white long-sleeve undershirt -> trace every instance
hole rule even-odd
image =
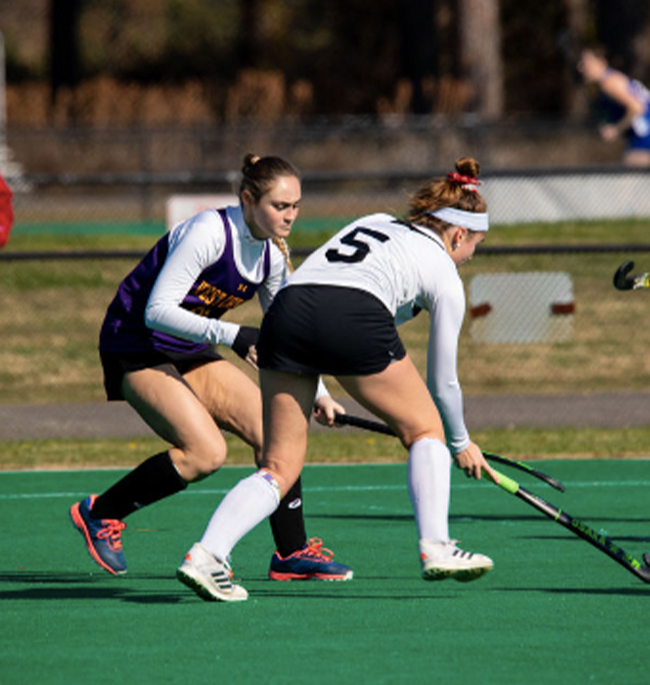
[[[181,307],[181,303],[202,272],[220,259],[226,244],[223,222],[217,210],[208,210],[200,213],[172,229],[170,233],[168,255],[151,292],[145,312],[145,322],[150,328],[192,341],[231,346],[240,328],[238,324],[198,315]],[[255,239],[244,221],[241,207],[227,207],[226,211],[231,232],[235,263],[240,274],[252,282],[261,284],[258,294],[261,307],[265,312],[285,279],[287,272],[286,258],[274,244],[270,243],[271,255],[270,273],[264,282],[264,252],[267,241]]]

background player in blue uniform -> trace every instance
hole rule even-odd
[[[220,428],[231,431],[253,447],[256,461],[262,456],[262,408],[259,388],[245,373],[221,357],[216,346],[226,345],[255,367],[258,329],[220,320],[223,314],[257,295],[265,311],[291,270],[285,241],[298,214],[302,188],[297,170],[282,158],[247,156],[244,160],[238,206],[205,211],[176,226],[160,240],[123,281],[109,307],[100,334],[100,351],[108,400],[126,400],[170,448],[146,460],[100,496],[91,495],[71,507],[70,514],[74,524],[83,535],[91,557],[106,571],[117,575],[127,572],[121,541],[124,518],[143,507],[185,489],[188,483],[203,479],[219,468],[226,458],[226,443]],[[300,482],[296,484],[270,522],[278,549],[272,558],[269,575],[274,579],[310,578],[347,579],[352,577],[352,570],[333,561],[318,539],[307,541],[304,527]],[[316,401],[318,420],[332,424],[335,413],[344,409],[329,396],[322,386]]]
[[[586,82],[597,85],[603,97],[608,121],[600,127],[601,136],[607,141],[613,141],[623,136],[627,137],[627,146],[624,156],[624,163],[633,166],[650,166],[650,92],[643,84],[621,72],[610,67],[604,51],[599,48],[589,48],[582,51],[578,67]]]

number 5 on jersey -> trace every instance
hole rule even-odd
[[[370,246],[366,241],[357,239],[358,234],[363,234],[381,242],[385,242],[389,240],[389,236],[375,230],[363,227],[357,227],[340,239],[341,243],[355,248],[354,252],[347,254],[342,253],[337,249],[328,249],[325,256],[329,262],[337,262],[356,263],[364,260],[370,251]]]

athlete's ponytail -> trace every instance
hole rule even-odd
[[[431,214],[436,211],[445,208],[451,208],[473,213],[486,213],[487,207],[485,200],[478,191],[480,167],[478,162],[472,158],[461,158],[456,161],[455,171],[448,174],[443,178],[435,179],[420,187],[412,197],[409,204],[409,210],[406,219],[412,223],[430,228],[438,232],[445,230],[450,224]]]
[[[292,273],[294,269],[290,256],[288,245],[284,239],[280,237],[273,237],[272,242],[276,245],[283,255],[285,259],[289,273]]]

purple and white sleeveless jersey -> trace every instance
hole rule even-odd
[[[249,300],[257,293],[264,312],[286,278],[286,261],[279,249],[268,240],[258,240],[253,237],[243,218],[241,207],[228,207],[224,209],[202,212],[175,227],[158,241],[150,251],[120,285],[116,295],[109,307],[100,334],[100,349],[104,352],[137,353],[156,351],[192,354],[216,344],[231,345],[239,330],[239,325],[218,320],[228,311]]]

